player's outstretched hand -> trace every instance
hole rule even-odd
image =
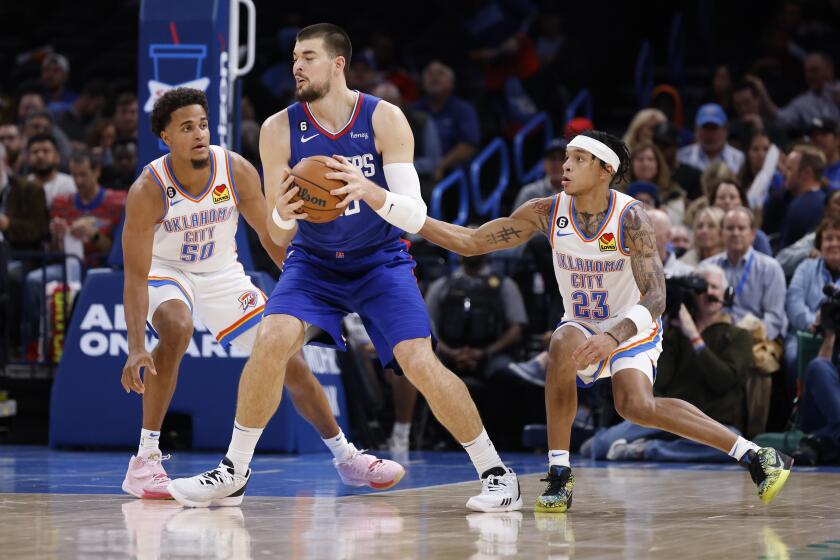
[[[584,369],[592,364],[596,364],[605,359],[619,346],[611,336],[604,334],[598,334],[588,339],[587,341],[576,349],[572,356],[579,370]]]
[[[300,208],[304,205],[304,201],[300,199],[294,202],[290,202],[295,195],[299,192],[300,188],[294,185],[294,178],[290,173],[288,169],[283,171],[283,178],[281,194],[275,201],[275,207],[278,213],[283,220],[300,220],[308,218],[307,212],[299,212]]]
[[[334,196],[339,196],[344,195],[342,201],[337,204],[336,208],[346,207],[353,201],[361,200],[370,194],[371,181],[365,178],[359,169],[343,156],[339,155],[333,155],[332,159],[326,161],[326,165],[335,171],[325,174],[325,178],[337,180],[345,182],[345,186],[329,191]]]
[[[141,379],[140,372],[141,368],[145,368],[146,375],[150,374],[157,375],[153,360],[151,354],[144,349],[138,352],[130,353],[128,357],[122,373],[121,383],[126,392],[133,391],[139,394],[143,394],[145,389],[144,385]]]

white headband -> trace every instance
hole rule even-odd
[[[613,173],[617,172],[620,166],[620,162],[619,158],[615,152],[605,144],[591,137],[577,134],[567,146],[569,148],[575,147],[586,151],[613,167]]]

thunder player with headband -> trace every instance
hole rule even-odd
[[[486,432],[465,384],[441,364],[431,348],[429,318],[413,272],[414,264],[400,238],[403,231],[416,233],[425,221],[426,209],[421,197],[419,179],[413,165],[413,137],[406,118],[398,108],[365,93],[349,90],[344,75],[351,60],[351,43],[345,32],[333,24],[316,24],[299,31],[293,53],[297,103],[269,118],[262,127],[260,144],[267,198],[273,208],[266,216],[272,236],[281,243],[292,242],[280,280],[267,304],[256,344],[240,380],[234,435],[227,455],[218,468],[192,478],[173,480],[169,490],[180,503],[190,506],[238,504],[250,474],[248,466],[260,433],[279,405],[287,361],[310,339],[316,327],[330,335],[338,348],[344,349],[340,328],[342,318],[353,311],[359,314],[384,366],[395,358],[409,381],[423,394],[436,417],[464,446],[482,480],[482,493],[469,499],[466,506],[477,511],[512,511],[522,505],[516,474],[504,466]],[[335,156],[327,176],[347,183],[332,193],[347,195],[341,203],[347,210],[330,223],[308,223],[298,211],[303,201],[289,203],[297,190],[288,170],[303,158],[318,155]]]
[[[123,239],[125,272],[124,301],[130,352],[121,378],[124,389],[143,394],[143,426],[138,454],[130,460],[122,490],[139,498],[169,498],[169,479],[161,463],[159,440],[161,426],[176,386],[179,364],[193,336],[193,312],[225,348],[233,345],[240,351],[251,352],[265,305],[265,295],[254,286],[237,259],[235,236],[240,212],[257,233],[263,246],[278,266],[282,266],[285,246],[272,240],[265,224],[266,207],[259,176],[253,166],[239,155],[209,143],[206,94],[196,89],[176,88],[163,94],[156,102],[151,115],[152,131],[166,143],[171,153],[148,164],[128,193]],[[345,439],[336,422],[322,387],[298,353],[290,359],[287,387],[297,411],[314,426],[336,457],[335,464],[341,477],[347,484],[377,486],[368,468],[370,460]],[[148,320],[161,340],[150,354],[145,347],[145,328]],[[140,368],[146,368],[143,381],[140,376]]]
[[[476,229],[468,229],[427,218],[419,233],[428,240],[454,252],[469,256],[519,246],[539,231],[548,236],[552,248],[555,273],[566,312],[551,338],[545,390],[548,422],[549,466],[546,491],[536,500],[536,512],[565,512],[571,504],[574,481],[569,462],[570,431],[577,408],[576,383],[586,387],[597,380],[611,376],[614,401],[620,415],[633,423],[670,432],[724,451],[748,468],[762,501],[769,503],[781,489],[789,475],[792,459],[774,449],[759,447],[727,429],[690,404],[679,399],[654,397],[653,388],[657,359],[661,351],[661,315],[665,308],[665,279],[650,220],[639,201],[609,188],[624,176],[630,159],[626,146],[616,137],[597,131],[583,131],[568,144],[563,181],[564,192],[550,197],[528,201],[509,216],[489,222]],[[693,342],[699,360],[704,346],[701,338]]]

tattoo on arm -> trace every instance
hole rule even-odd
[[[551,225],[549,222],[552,206],[553,198],[549,198],[545,199],[539,199],[531,202],[533,211],[536,215],[539,228],[544,234],[548,235]]]
[[[504,226],[495,231],[490,232],[486,234],[486,239],[488,243],[492,245],[507,244],[514,238],[519,239],[522,232],[514,227]]]
[[[666,303],[666,292],[664,270],[655,242],[655,236],[652,223],[640,204],[636,204],[625,213],[622,226],[630,251],[631,266],[634,278],[642,296],[639,303],[648,309],[654,318],[658,317],[664,312]],[[622,342],[637,334],[636,326],[630,319],[625,319],[608,331]]]

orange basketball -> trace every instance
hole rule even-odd
[[[330,194],[331,190],[344,186],[345,182],[325,178],[326,174],[334,171],[324,163],[332,158],[325,156],[312,156],[301,160],[291,169],[291,175],[295,178],[294,185],[300,188],[290,202],[301,200],[305,202],[299,211],[308,213],[307,221],[313,223],[324,223],[332,221],[344,212],[345,208],[336,208],[336,206],[344,197]]]

